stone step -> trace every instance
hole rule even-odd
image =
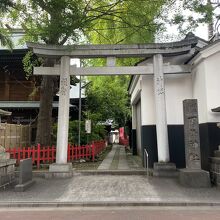
[[[207,188],[211,187],[210,175],[208,171],[203,170],[199,169],[180,169],[179,176],[179,180],[180,184],[186,187],[199,188]]]
[[[173,163],[168,162],[170,163],[159,162],[155,162],[157,163],[154,163],[154,170],[156,171],[160,170],[161,172],[162,170],[165,171],[169,170],[170,171],[176,171],[176,165]]]
[[[214,157],[220,157],[220,150],[215,150],[214,153]]]
[[[153,176],[162,177],[176,177],[178,176],[178,172],[176,168],[176,165],[173,163],[169,163],[157,162],[159,163],[154,163]]]
[[[162,171],[161,170],[159,171],[155,171],[154,169],[153,174],[153,176],[156,177],[166,177],[175,178],[179,176],[179,172],[177,171],[172,171],[174,170],[168,171],[170,170],[164,171],[166,170]]]

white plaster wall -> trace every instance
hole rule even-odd
[[[165,75],[165,87],[166,99],[167,121],[168,124],[183,124],[183,107],[182,100],[192,98],[192,79],[190,74],[179,74],[177,75]],[[142,76],[141,87],[142,87],[141,94],[141,99],[142,103],[141,107],[142,117],[142,125],[152,125],[156,124],[155,107],[154,91],[153,82],[153,76]]]
[[[207,122],[219,122],[220,120],[220,113],[214,113],[210,110],[212,109],[220,106],[220,52],[219,52],[209,57],[204,61],[206,69],[206,87],[207,107]]]
[[[136,129],[136,105],[132,105],[132,129]]]
[[[131,104],[133,105],[137,103],[140,98],[140,94],[142,87],[141,79],[142,77],[140,76],[137,83],[136,84],[136,85],[132,93],[131,94]]]
[[[155,111],[155,104],[154,93],[154,89],[153,76],[148,76],[144,75],[146,76],[142,76],[142,84],[141,99],[142,103],[141,104],[142,124],[143,125],[154,125],[156,124]]]
[[[165,75],[165,88],[166,100],[167,120],[167,124],[173,125],[178,124],[183,124],[183,100],[186,99],[191,99],[192,97],[192,79],[191,74],[173,74],[171,75]]]
[[[199,117],[199,123],[216,122],[220,122],[220,113],[214,113],[210,110],[220,106],[220,85],[219,87],[220,81],[220,41],[216,41],[210,45],[200,52],[191,62],[193,66],[192,74],[193,76],[193,98],[198,99]]]
[[[166,101],[167,119],[167,123],[172,125],[179,124],[183,124],[183,105],[182,103],[184,99],[190,99],[193,97],[192,92],[193,94],[192,83],[192,78],[191,74],[176,74],[174,75],[165,75],[165,83]],[[131,96],[131,101],[134,105],[141,97],[141,116],[142,120],[141,125],[156,125],[155,106],[153,76],[149,75],[145,75],[140,77],[138,82]]]
[[[198,100],[198,107],[199,123],[206,123],[207,121],[207,95],[206,90],[207,92],[206,83],[206,66],[204,61],[198,65],[193,68],[192,73],[193,92],[193,98]]]
[[[214,113],[210,110],[220,106],[220,52],[216,53],[216,52],[203,59],[199,57],[194,59],[193,64],[192,74],[169,75],[165,75],[166,108],[167,110],[167,124],[183,124],[183,108],[182,101],[185,99],[189,99],[194,98],[198,100],[199,123],[216,122],[220,122],[220,113]],[[147,75],[149,76],[140,76],[139,80],[131,96],[131,100],[136,103],[141,98],[142,105],[141,106],[142,120],[141,125],[150,125],[155,124],[155,104],[154,99],[153,76]],[[201,53],[206,53],[206,49]]]

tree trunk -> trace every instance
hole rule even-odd
[[[40,89],[40,107],[38,117],[37,130],[36,139],[36,143],[40,143],[42,145],[47,146],[51,145],[52,124],[52,113],[53,105],[52,107],[53,101],[53,97],[55,93],[56,87],[56,83],[57,77],[55,76],[43,76]],[[45,64],[45,66],[51,66],[53,65],[51,60],[47,60]]]

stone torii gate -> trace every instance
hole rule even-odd
[[[181,55],[187,56],[196,44],[196,40],[186,39],[179,42],[159,44],[144,44],[122,45],[80,45],[66,46],[46,45],[31,43],[27,43],[27,46],[32,49],[35,54],[41,57],[50,57],[60,59],[60,65],[56,65],[53,67],[34,67],[34,75],[60,75],[59,107],[58,120],[57,143],[56,163],[51,165],[49,170],[53,176],[63,177],[72,176],[72,165],[67,163],[68,130],[69,124],[69,99],[70,75],[79,75],[83,76],[100,75],[120,75],[124,74],[129,75],[141,75],[154,74],[154,83],[156,115],[156,123],[158,155],[159,162],[170,163],[168,136],[167,119],[165,101],[164,74],[175,74],[190,73],[192,68],[188,65],[172,65],[165,63],[162,58]],[[78,68],[75,66],[70,66],[70,58],[80,58],[84,59],[89,58],[107,58],[107,67],[92,67]],[[133,57],[153,58],[153,64],[149,64],[145,66],[136,66],[130,67],[126,66],[120,67],[115,67],[116,58],[128,58]]]

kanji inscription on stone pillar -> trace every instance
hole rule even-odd
[[[186,164],[186,168],[195,169],[201,169],[200,142],[199,130],[198,115],[198,109],[197,100],[195,99],[188,99],[183,101],[184,122],[184,128],[185,148]]]

